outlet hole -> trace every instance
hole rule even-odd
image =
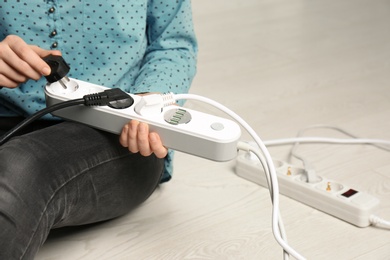
[[[328,182],[324,182],[318,185],[317,186],[318,189],[331,193],[339,192],[340,191],[344,188],[341,184],[330,181],[326,181]]]
[[[278,160],[273,160],[274,165],[276,169],[278,169],[284,166],[284,163],[282,161]]]
[[[286,171],[286,175],[291,176],[295,176],[300,175],[304,173],[304,169],[300,168],[293,167],[289,166],[290,167],[287,167]]]

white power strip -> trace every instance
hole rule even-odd
[[[320,177],[315,183],[308,183],[304,174],[304,169],[279,160],[274,160],[279,186],[280,193],[293,199],[331,215],[350,223],[360,227],[366,227],[371,224],[369,219],[373,212],[379,204],[379,200],[377,198],[334,181]],[[241,177],[261,185],[268,188],[266,177],[263,169],[257,157],[253,156],[248,153],[238,155],[236,163],[236,174]]]
[[[74,106],[55,111],[53,115],[66,119],[86,124],[99,129],[118,134],[120,133],[124,125],[133,119],[143,122],[148,123],[150,127],[150,131],[157,132],[160,136],[164,145],[169,148],[212,160],[219,161],[228,161],[237,157],[237,142],[241,135],[241,130],[238,124],[231,120],[174,105],[170,105],[163,108],[160,113],[156,113],[148,115],[140,115],[135,109],[141,100],[140,96],[129,94],[134,99],[134,104],[129,107],[121,109],[117,109],[107,106],[98,107]],[[64,89],[59,81],[48,84],[45,88],[46,101],[48,106],[62,102],[81,98],[85,95],[101,92],[109,88],[102,86],[71,78],[67,85],[79,87],[69,87]]]

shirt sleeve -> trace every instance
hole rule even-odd
[[[169,92],[178,93],[187,93],[196,72],[196,66],[197,44],[193,26],[191,4],[190,0],[164,1],[157,1],[151,0],[148,5],[147,18],[147,37],[148,43],[144,59],[142,63],[141,68],[135,82],[136,89],[140,92],[156,92],[165,93]]]

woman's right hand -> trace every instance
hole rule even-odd
[[[42,59],[50,54],[57,55],[61,55],[61,52],[57,50],[46,50],[34,45],[29,45],[21,38],[15,35],[10,35],[0,42],[0,86],[10,88],[16,88],[21,83],[25,82],[30,79],[38,80],[43,76],[49,75],[51,71],[49,66]]]

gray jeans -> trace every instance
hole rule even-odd
[[[48,236],[50,229],[59,227],[80,225],[99,222],[121,216],[137,206],[148,198],[159,183],[164,167],[163,159],[159,159],[154,156],[144,157],[139,154],[133,154],[119,145],[118,136],[94,129],[77,123],[63,122],[24,134],[12,139],[0,147],[0,259],[33,259],[35,255]]]

